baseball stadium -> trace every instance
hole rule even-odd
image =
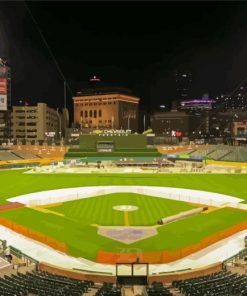
[[[209,278],[218,285],[228,282],[239,287],[246,293],[247,279],[244,275],[247,250],[247,148],[221,145],[148,146],[148,135],[103,132],[94,134],[80,136],[80,145],[76,147],[52,146],[12,146],[2,148],[0,152],[0,237],[2,245],[1,252],[6,256],[1,261],[0,272],[5,274],[3,285],[5,281],[17,284],[22,280],[27,286],[31,278],[37,282],[37,290],[24,295],[204,295],[199,288],[192,294],[188,294],[188,286],[200,286],[200,282]],[[236,293],[230,295],[243,295],[236,287]],[[235,275],[236,269],[241,270],[241,275]],[[53,286],[62,292],[53,291]],[[66,281],[67,287],[61,286]]]

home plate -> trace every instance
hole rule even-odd
[[[125,244],[131,244],[144,239],[157,235],[157,229],[154,227],[131,227],[111,226],[100,226],[98,229],[98,234],[117,241],[121,242]]]

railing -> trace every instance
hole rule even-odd
[[[236,254],[230,257],[222,262],[222,268],[225,269],[226,269],[227,264],[232,263],[240,259],[243,259],[246,255],[247,257],[247,247],[245,248]]]

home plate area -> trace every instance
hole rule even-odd
[[[130,227],[110,226],[100,226],[98,229],[98,234],[117,241],[121,242],[125,244],[131,244],[144,239],[157,235],[157,231],[156,227]]]

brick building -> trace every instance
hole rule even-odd
[[[84,128],[107,129],[129,129],[135,132],[138,130],[138,116],[139,98],[132,95],[128,89],[117,87],[94,86],[83,90],[73,97],[74,111],[74,124],[79,127]]]

